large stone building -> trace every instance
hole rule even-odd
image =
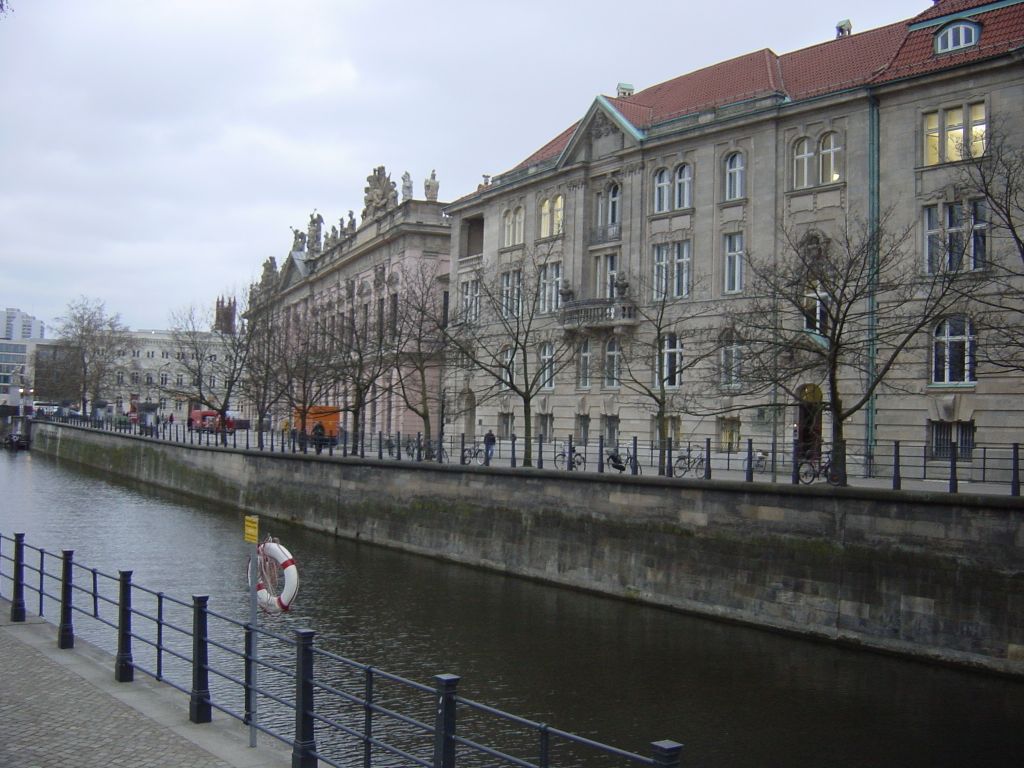
[[[769,270],[798,251],[847,248],[852,266],[860,261],[874,268],[874,282],[851,302],[861,324],[854,329],[865,351],[844,360],[838,372],[845,403],[864,402],[842,419],[853,452],[870,454],[877,443],[900,439],[925,446],[929,456],[947,456],[952,441],[968,456],[973,444],[1019,441],[1024,423],[1020,370],[1009,376],[986,364],[986,337],[971,314],[983,306],[964,294],[930,302],[943,262],[979,276],[979,287],[999,261],[1018,266],[1020,257],[1005,238],[993,237],[997,223],[967,183],[973,157],[987,152],[994,132],[1024,148],[1024,1],[941,0],[915,18],[853,35],[847,21],[824,43],[780,56],[764,48],[639,91],[620,83],[615,96],[597,96],[586,114],[513,169],[447,207],[452,229],[451,278],[453,321],[504,327],[507,339],[495,358],[448,369],[446,387],[457,394],[464,428],[594,440],[599,429],[610,443],[627,436],[657,439],[659,422],[676,442],[711,438],[715,451],[734,450],[748,438],[816,447],[829,440],[830,418],[818,405],[829,398],[826,369],[806,366],[780,346],[774,355],[775,370],[793,369],[766,386],[767,361],[755,361],[746,341],[759,336],[748,311],[763,306]],[[826,319],[846,309],[815,280],[792,286],[802,299],[760,316],[760,326],[810,352],[831,343]],[[878,261],[896,259],[916,291],[908,300],[880,279]],[[529,316],[533,327],[521,345],[505,320]],[[913,307],[927,321],[903,338],[894,333],[910,321]],[[1020,289],[1009,277],[984,291]],[[747,382],[760,364],[760,387]]]

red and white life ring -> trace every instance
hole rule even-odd
[[[298,571],[294,558],[288,550],[277,542],[267,540],[257,548],[261,558],[273,560],[282,571],[284,576],[284,585],[279,595],[273,594],[264,581],[262,575],[262,569],[258,570],[256,588],[256,594],[259,607],[267,613],[287,612],[297,596],[299,581]]]

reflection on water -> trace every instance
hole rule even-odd
[[[439,673],[459,674],[461,694],[534,720],[647,754],[649,742],[670,738],[685,743],[683,765],[732,766],[1019,766],[1024,743],[1024,684],[805,641],[576,592],[333,538],[266,520],[263,527],[280,538],[298,559],[303,587],[292,614],[264,619],[282,633],[301,626],[316,629],[320,648],[426,684]],[[5,489],[0,528],[5,535],[25,531],[29,542],[53,551],[73,547],[76,560],[110,572],[132,568],[135,582],[188,600],[191,594],[209,594],[212,610],[246,619],[245,565],[250,547],[243,542],[241,512],[147,492],[33,454],[0,455],[0,488]]]

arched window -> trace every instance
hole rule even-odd
[[[620,220],[620,188],[618,184],[612,184],[608,190],[608,199],[607,224],[612,225],[618,224]]]
[[[513,215],[512,211],[506,211],[503,215],[503,232],[502,243],[505,247],[513,245],[513,236],[514,232],[513,225]]]
[[[682,164],[676,169],[675,176],[675,196],[674,205],[676,209],[683,209],[692,207],[692,170],[689,164]]]
[[[957,315],[943,320],[936,327],[934,335],[932,382],[938,384],[970,383],[976,381],[975,372],[976,340],[972,321],[965,316]]]
[[[668,211],[670,199],[671,187],[668,170],[663,168],[656,171],[654,175],[654,212],[658,213]]]
[[[514,212],[514,221],[513,244],[521,244],[524,240],[524,226],[525,214],[522,207],[517,207]]]
[[[615,338],[610,338],[606,344],[605,349],[604,384],[607,387],[618,387],[620,384],[621,368],[621,353],[618,340]]]
[[[554,345],[550,342],[544,342],[540,348],[540,381],[543,388],[550,389],[554,387]]]
[[[725,164],[725,200],[739,200],[745,196],[745,168],[743,155],[739,152],[733,152],[726,157]]]
[[[550,233],[554,236],[561,235],[564,229],[564,195],[558,194],[553,199],[552,232]]]
[[[540,238],[550,237],[552,233],[551,228],[551,200],[545,199],[541,202],[540,209]]]
[[[935,37],[935,53],[944,53],[973,46],[978,42],[980,29],[976,24],[964,21],[958,21],[942,29]]]
[[[835,183],[842,180],[842,149],[838,134],[834,132],[830,132],[823,135],[819,143],[819,155],[820,183],[825,184]]]
[[[795,189],[801,189],[809,187],[813,184],[812,174],[814,154],[810,139],[803,137],[795,142],[793,152],[793,185]]]

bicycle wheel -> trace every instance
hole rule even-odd
[[[805,484],[812,484],[819,474],[816,467],[811,461],[805,461],[800,464],[798,471],[798,476],[800,481]]]
[[[474,456],[474,450],[471,448],[465,448],[462,453],[462,464],[466,465],[470,464],[473,460]]]
[[[560,470],[565,470],[566,457],[564,451],[557,454],[554,460],[556,468]]]
[[[830,463],[825,469],[825,476],[827,481],[830,485],[837,486],[841,485],[841,478],[837,467]]]
[[[576,453],[573,460],[574,466],[576,470],[585,470],[586,464],[586,460],[584,455],[580,453]]]
[[[703,456],[692,459],[691,468],[694,476],[704,477],[704,473],[705,461]]]
[[[635,467],[635,474],[642,475],[643,473],[642,467],[634,456],[629,456],[627,463],[627,466],[631,467],[631,472]]]
[[[759,473],[763,473],[767,471],[767,457],[763,455],[760,455],[755,458],[754,467],[755,471]]]
[[[675,459],[673,467],[673,477],[682,477],[686,475],[689,470],[689,462],[686,456],[684,455]]]

